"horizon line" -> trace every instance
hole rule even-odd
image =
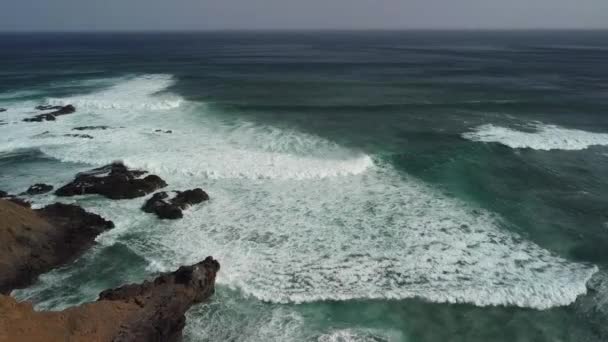
[[[604,28],[564,28],[550,27],[544,28],[540,27],[538,28],[241,28],[201,29],[112,29],[56,30],[0,30],[0,34],[39,33],[212,33],[233,32],[237,33],[242,32],[339,32],[533,32],[552,31],[556,32],[563,31],[584,31],[589,32],[608,31],[608,27]]]

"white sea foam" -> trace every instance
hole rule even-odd
[[[149,111],[138,105],[131,105],[128,112],[104,106],[81,110],[52,123],[12,125],[11,132],[19,132],[3,142],[1,146],[35,147],[60,160],[100,164],[119,159],[131,166],[145,168],[158,174],[176,189],[203,187],[211,194],[210,203],[192,208],[181,221],[159,223],[155,218],[139,211],[140,201],[105,202],[92,209],[116,222],[118,228],[105,234],[99,239],[102,244],[117,241],[126,233],[140,238],[128,242],[133,250],[155,263],[150,267],[171,269],[183,264],[196,262],[211,254],[223,264],[217,282],[265,301],[283,303],[354,299],[399,299],[417,297],[440,302],[465,302],[480,305],[513,305],[543,309],[571,303],[586,290],[586,283],[597,267],[569,262],[506,230],[506,223],[491,213],[472,208],[358,151],[349,150],[317,136],[240,121],[228,121],[207,111],[203,105],[187,104],[180,107]],[[154,103],[156,94],[171,85],[170,78],[149,76],[125,80],[108,90],[60,101],[78,103],[82,98],[109,103],[122,103],[123,95],[116,91],[142,84],[145,89],[130,90],[129,103]],[[104,131],[90,131],[93,140],[62,137],[74,125],[92,125],[103,124],[118,128]],[[157,128],[174,130],[172,134],[156,133]],[[50,129],[48,136],[42,138],[32,136]]]
[[[319,342],[391,342],[404,340],[400,333],[394,332],[381,331],[374,329],[338,329],[320,336],[317,340]]]
[[[581,150],[596,145],[608,145],[608,133],[596,133],[573,129],[568,129],[553,125],[547,125],[539,123],[530,126],[535,130],[532,132],[521,131],[509,128],[497,126],[490,124],[483,125],[476,128],[473,131],[462,134],[464,138],[474,141],[483,142],[496,142],[516,149],[525,148],[529,148],[537,150]]]
[[[174,84],[174,80],[172,76],[168,75],[145,75],[147,76],[132,77],[123,79],[115,85],[105,90],[87,95],[64,98],[49,98],[45,101],[51,105],[64,105],[71,104],[80,109],[105,109],[128,110],[165,110],[179,107],[183,102],[182,97],[165,94],[158,94]]]

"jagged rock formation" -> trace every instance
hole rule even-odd
[[[48,193],[49,192],[53,190],[53,186],[41,183],[39,183],[31,186],[21,195],[30,195],[30,196]]]
[[[175,191],[176,195],[170,199],[167,192],[160,192],[155,194],[146,202],[142,208],[143,211],[150,213],[155,213],[160,219],[178,219],[183,217],[182,211],[192,205],[201,203],[210,199],[209,198],[208,194],[198,187],[197,189],[182,191]]]
[[[72,105],[68,105],[64,106],[39,106],[35,109],[42,110],[54,110],[53,112],[41,114],[35,116],[30,118],[23,119],[24,122],[34,122],[51,121],[55,121],[56,117],[60,116],[74,113],[77,109]]]
[[[129,170],[126,166],[121,163],[114,163],[109,165],[78,174],[74,181],[58,189],[55,194],[59,196],[72,196],[90,194],[98,194],[111,199],[130,199],[144,196],[166,186],[166,182],[156,175],[149,175],[141,179],[147,172],[138,170]]]
[[[213,294],[216,274],[219,269],[219,263],[210,257],[195,265],[179,268],[176,272],[163,274],[152,281],[147,281],[140,285],[128,285],[112,290],[108,290],[101,293],[97,302],[86,304],[59,312],[35,312],[30,303],[17,303],[12,297],[0,296],[0,336],[0,341],[57,342],[71,341],[76,342],[147,342],[151,341],[162,342],[174,342],[179,340],[185,323],[185,313],[191,306],[208,298]]]
[[[39,275],[73,260],[94,244],[95,237],[102,232],[114,227],[113,223],[102,218],[95,214],[89,213],[77,206],[57,203],[38,210],[33,210],[16,204],[10,201],[0,199],[0,247],[0,293],[8,293],[14,289],[27,286],[36,280]]]

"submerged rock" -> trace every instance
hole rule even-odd
[[[64,134],[64,136],[69,137],[73,137],[89,139],[94,139],[94,137],[90,135],[86,134]]]
[[[49,192],[53,190],[53,186],[41,183],[39,183],[31,186],[22,194],[25,195],[35,195],[44,194]]]
[[[106,130],[110,128],[109,126],[99,125],[101,126],[85,126],[75,127],[71,130],[83,131],[84,130]]]
[[[35,109],[42,110],[54,110],[53,112],[42,114],[37,115],[31,118],[22,119],[25,122],[34,122],[51,121],[55,121],[57,116],[60,116],[74,113],[77,109],[72,105],[68,105],[64,106],[39,106]]]
[[[39,275],[48,271],[57,266],[70,262],[94,244],[95,237],[102,232],[114,227],[113,223],[104,219],[98,215],[90,213],[77,206],[57,203],[38,210],[34,210],[20,206],[5,200],[0,200],[0,247],[0,293],[8,293],[13,289],[26,287],[35,281]]]
[[[85,304],[58,312],[34,312],[31,302],[17,303],[12,297],[0,296],[0,335],[10,341],[47,342],[79,341],[122,342],[175,342],[180,340],[185,323],[185,312],[193,305],[209,298],[214,292],[215,278],[220,266],[213,258],[209,257],[195,265],[179,268],[176,272],[162,274],[153,281],[147,281],[140,285],[129,285],[102,292],[97,302]]]
[[[189,190],[181,192],[176,190],[176,195],[170,199],[167,192],[160,192],[155,194],[146,202],[142,208],[143,212],[154,213],[161,219],[178,219],[183,217],[182,211],[192,205],[201,203],[210,199],[209,198],[208,194],[198,187],[197,189]]]
[[[160,133],[170,134],[174,132],[171,130],[167,130],[157,129],[153,132]]]
[[[34,108],[41,111],[52,110],[58,110],[62,108],[62,106],[44,105],[40,105]]]
[[[0,114],[1,112],[5,112],[8,110],[4,108],[0,108]]]
[[[129,170],[126,166],[121,163],[114,163],[109,165],[78,174],[74,181],[58,189],[55,194],[59,196],[72,196],[90,194],[98,194],[111,199],[130,199],[144,196],[168,185],[164,180],[155,175],[150,175],[140,178],[148,172],[137,170]]]

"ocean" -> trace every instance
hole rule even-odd
[[[51,194],[31,198],[36,208],[57,201],[78,204],[115,222],[116,228],[98,237],[98,244],[75,262],[45,274],[34,286],[12,292],[19,299],[33,301],[38,309],[59,310],[95,299],[101,290],[143,280],[212,255],[222,264],[213,298],[188,312],[184,341],[430,341],[607,341],[608,337],[608,31],[366,31],[226,32],[122,33],[0,33],[0,107],[8,110],[0,114],[0,189],[18,194],[34,183],[65,184],[78,172],[118,160],[161,176],[173,191],[201,187],[210,194],[211,202],[187,210],[182,221],[162,221],[139,210],[144,199],[114,201],[97,196],[58,198]],[[46,123],[21,122],[36,113],[36,105],[75,105],[77,112]],[[109,126],[106,130],[74,131],[75,126]],[[88,133],[93,139],[65,135]]]

